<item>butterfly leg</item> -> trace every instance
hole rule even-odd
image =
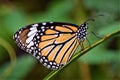
[[[85,50],[84,49],[84,45],[82,41],[80,44],[81,47],[81,51]]]

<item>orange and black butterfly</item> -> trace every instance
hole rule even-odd
[[[54,70],[60,68],[60,67],[68,62],[75,51],[76,49],[79,45],[81,43],[86,39],[87,29],[88,24],[87,21],[85,22],[79,26],[74,24],[69,23],[57,22],[46,22],[33,24],[29,25],[24,28],[22,28],[14,34],[14,39],[18,46],[25,51],[31,54],[35,57],[45,66],[50,69]]]

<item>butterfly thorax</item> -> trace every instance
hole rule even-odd
[[[78,39],[81,41],[84,41],[86,39],[87,31],[88,26],[87,28],[88,24],[88,23],[84,22],[86,23],[84,23],[80,25],[76,34]]]

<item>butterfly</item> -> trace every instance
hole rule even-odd
[[[58,69],[62,66],[64,65],[68,62],[75,51],[80,44],[80,43],[84,43],[83,42],[86,38],[87,33],[88,23],[86,20],[84,23],[79,26],[74,24],[62,22],[45,22],[32,24],[20,29],[20,30],[15,33],[13,37],[18,46],[19,47],[23,50],[31,54],[37,59],[45,66],[49,69],[54,70]]]

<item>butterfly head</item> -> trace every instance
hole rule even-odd
[[[81,41],[84,41],[86,38],[88,26],[88,22],[91,21],[95,21],[93,20],[95,19],[91,18],[87,20],[82,24],[78,27],[78,30],[76,34],[77,34],[77,38]]]

